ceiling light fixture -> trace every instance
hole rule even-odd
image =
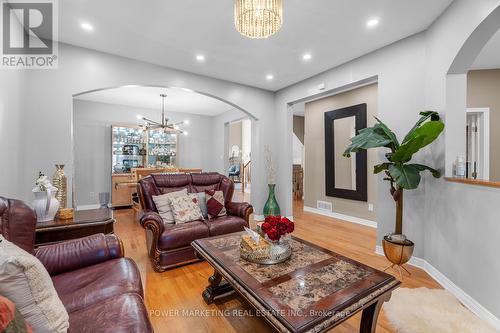
[[[379,23],[379,19],[375,18],[368,20],[367,23],[368,24],[366,24],[368,28],[372,28],[378,25]]]
[[[201,54],[197,55],[196,54],[196,59],[198,62],[202,62],[205,61],[205,56]]]
[[[81,28],[87,31],[93,31],[94,29],[92,25],[88,23],[84,22],[85,23],[81,23]]]
[[[282,0],[235,0],[234,14],[235,18],[235,27],[239,33],[246,37],[253,38],[266,38],[274,34],[280,30],[283,22],[283,11]]]
[[[312,55],[309,53],[305,53],[307,54],[304,54],[302,58],[303,58],[304,61],[308,61],[312,59]]]
[[[275,77],[271,74],[267,74],[269,75],[266,75],[266,79],[269,80],[273,80],[274,78]]]
[[[161,129],[165,132],[174,132],[181,133],[187,136],[187,132],[180,129],[179,125],[188,124],[188,121],[185,121],[177,123],[168,123],[169,119],[165,117],[165,98],[168,96],[165,94],[159,94],[162,99],[161,120],[160,122],[154,121],[145,117],[141,115],[137,115],[137,118],[146,122],[142,126],[142,130],[152,130]]]

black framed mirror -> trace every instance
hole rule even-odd
[[[325,174],[326,196],[362,201],[367,201],[367,152],[363,151],[351,155],[351,159],[341,156],[349,144],[352,137],[358,134],[359,130],[366,128],[367,124],[366,114],[367,112],[367,104],[365,103],[336,110],[325,112]]]

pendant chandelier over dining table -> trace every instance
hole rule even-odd
[[[162,98],[161,119],[159,122],[147,118],[141,115],[138,115],[137,118],[146,122],[142,126],[143,131],[150,130],[154,130],[161,129],[165,132],[172,132],[181,133],[187,136],[188,132],[180,129],[180,125],[184,124],[188,124],[188,121],[184,121],[176,123],[169,123],[169,119],[165,115],[165,99],[167,96],[167,94],[160,94],[161,99]]]
[[[244,36],[251,38],[266,38],[274,34],[280,30],[283,22],[283,11],[282,0],[235,0],[235,25],[237,30]]]

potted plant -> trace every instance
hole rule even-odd
[[[383,240],[384,253],[388,260],[399,266],[407,262],[412,256],[414,244],[403,233],[403,196],[404,190],[413,190],[419,186],[421,178],[420,172],[428,170],[436,179],[441,176],[440,172],[426,165],[411,163],[413,155],[436,139],[444,129],[444,125],[438,113],[433,111],[420,112],[421,117],[400,143],[394,133],[383,122],[376,118],[377,123],[372,127],[362,129],[356,136],[351,139],[351,143],[344,152],[344,156],[349,157],[351,153],[372,148],[384,147],[391,150],[385,154],[387,161],[374,167],[374,174],[385,172],[386,177],[383,179],[390,183],[390,193],[396,204],[396,220],[394,233],[385,236]]]

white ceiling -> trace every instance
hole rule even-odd
[[[165,110],[168,112],[176,112],[196,114],[207,116],[215,116],[230,110],[235,109],[224,102],[218,100],[198,93],[176,88],[170,88],[144,87],[132,86],[130,87],[123,87],[93,92],[75,97],[76,99],[111,104],[125,105],[139,108],[154,109],[160,112],[162,103],[160,94],[166,93],[168,95],[165,101]]]
[[[476,59],[471,69],[500,69],[500,29],[488,42],[482,50]]]
[[[284,23],[281,31],[267,39],[256,40],[243,37],[235,30],[233,20],[233,0],[188,0],[176,1],[154,0],[147,1],[127,0],[65,0],[59,2],[59,39],[63,42],[153,63],[275,91],[401,39],[424,30],[445,10],[453,0],[284,0]],[[366,22],[373,18],[380,18],[380,25],[371,29],[366,28]],[[94,26],[94,31],[86,31],[80,27],[83,21]],[[309,51],[313,55],[310,61],[304,62],[301,55]],[[195,60],[195,55],[205,54],[206,62],[200,63]],[[266,80],[266,74],[274,74],[274,80]]]

